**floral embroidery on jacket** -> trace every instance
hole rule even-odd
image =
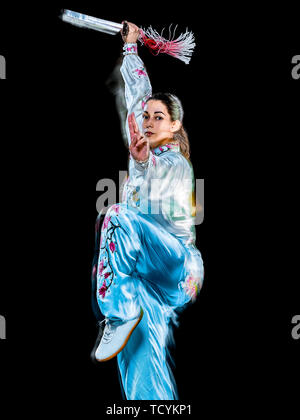
[[[133,53],[137,53],[137,46],[135,45],[130,46],[132,47],[126,47],[126,51],[129,52]]]
[[[163,153],[169,151],[167,150],[178,152],[180,152],[180,147],[178,142],[170,142],[170,143],[160,146],[158,146],[152,150],[152,153],[157,156],[158,156]]]
[[[143,110],[145,106],[147,101],[151,96],[151,94],[149,94],[145,95],[142,99],[142,101],[141,106]]]
[[[139,195],[140,187],[138,186],[136,186],[132,193],[132,200],[138,208],[140,205],[140,199]]]
[[[133,71],[136,72],[137,72],[138,76],[147,76],[147,72],[146,74],[145,69],[143,66],[142,68],[138,68]]]

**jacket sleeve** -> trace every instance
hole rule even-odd
[[[143,62],[137,54],[137,44],[130,43],[126,43],[123,48],[124,52],[124,56],[122,65],[120,69],[125,85],[125,97],[128,115],[134,112],[136,120],[140,130],[142,130],[142,120],[143,110],[146,100],[152,95],[152,87],[146,70]],[[126,119],[126,130],[128,142],[128,147],[130,144],[130,136],[128,123],[128,119]]]

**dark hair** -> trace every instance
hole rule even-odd
[[[150,100],[159,100],[165,104],[167,108],[170,115],[172,121],[178,120],[182,123],[184,114],[183,109],[181,102],[178,97],[172,94],[168,93],[159,93],[154,94],[145,101],[147,102]],[[185,156],[186,159],[189,159],[190,155],[190,146],[188,137],[186,132],[182,124],[181,127],[174,135],[174,139],[179,141],[180,149],[181,153]]]

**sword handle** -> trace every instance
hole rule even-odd
[[[127,36],[129,32],[129,27],[127,22],[125,21],[124,20],[122,31],[122,36],[124,41],[125,41]]]

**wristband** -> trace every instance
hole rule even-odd
[[[133,158],[134,162],[135,168],[141,171],[145,170],[147,168],[149,161],[150,155],[149,153],[149,157],[144,161],[140,161]]]
[[[128,55],[133,54],[137,55],[137,44],[135,43],[125,43],[123,47],[123,55]]]

